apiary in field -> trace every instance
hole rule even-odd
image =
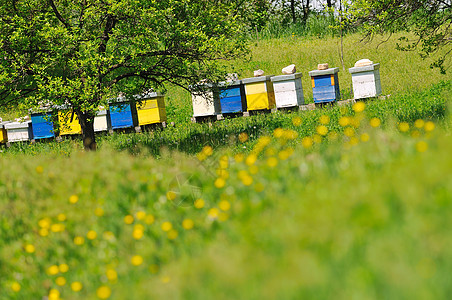
[[[138,125],[138,121],[136,107],[134,101],[128,100],[124,97],[119,97],[110,102],[109,107],[111,126],[113,130],[117,129],[134,127]]]
[[[97,132],[108,131],[111,127],[109,114],[108,110],[104,109],[101,108],[96,114],[95,118],[94,119],[94,131]]]
[[[53,117],[51,112],[32,112],[31,115],[32,127],[33,135],[33,139],[37,140],[38,139],[53,138],[55,137],[54,126],[52,119]]]
[[[311,78],[313,93],[314,102],[315,104],[335,102],[340,100],[340,93],[338,76],[339,68],[327,68],[325,69],[309,71],[309,75]]]
[[[167,118],[166,113],[166,109],[165,105],[164,96],[156,92],[152,92],[136,97],[138,101],[137,100],[136,106],[138,118],[138,125],[142,126],[145,125],[160,123],[166,122]]]
[[[5,123],[4,126],[5,131],[6,129],[7,134],[8,142],[12,142],[27,141],[33,139],[32,125],[31,120],[27,120],[29,121],[19,122],[18,121]]]
[[[379,69],[380,65],[369,60],[365,59],[357,62],[354,67],[348,69],[351,74],[353,86],[354,100],[374,97],[381,95],[381,85]]]
[[[293,73],[295,74],[281,75],[275,76],[271,78],[272,83],[273,81],[273,86],[275,98],[275,103],[277,108],[290,107],[304,105],[304,98],[302,85],[301,78],[303,73]]]
[[[221,108],[221,113],[224,114],[239,113],[247,111],[246,98],[244,88],[241,80],[235,80],[237,81],[225,82],[219,82],[219,96]]]
[[[72,135],[81,134],[82,132],[78,117],[74,110],[66,109],[62,108],[58,112],[59,132],[60,136],[67,135]]]
[[[243,79],[242,82],[244,85],[246,97],[246,102],[248,111],[255,110],[266,110],[270,109],[275,108],[275,97],[273,85],[270,78],[274,75],[267,76],[261,76]]]
[[[198,84],[190,87],[191,91],[193,108],[193,117],[196,118],[198,117],[213,116],[217,115],[221,113],[221,107],[220,103],[218,86],[210,84]]]

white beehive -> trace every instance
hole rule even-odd
[[[379,96],[381,93],[381,86],[379,68],[379,63],[374,64],[372,62],[371,64],[362,66],[358,66],[349,68],[349,72],[351,73],[352,77],[353,88],[354,94],[354,99],[359,99],[375,97]]]
[[[100,110],[102,111],[98,111],[94,119],[94,131],[96,132],[107,131],[111,128],[110,124],[107,110]]]
[[[31,120],[27,120],[29,121],[21,122],[10,122],[5,124],[4,126],[7,132],[8,140],[8,142],[12,142],[27,141],[32,139],[33,137],[31,124]]]
[[[304,98],[302,84],[301,79],[302,73],[293,73],[295,74],[283,75],[275,76],[271,78],[273,85],[275,97],[276,106],[277,108],[288,107],[292,107],[297,106],[304,105]]]
[[[194,87],[191,87],[192,91],[193,115],[194,117],[211,116],[216,115],[221,113],[221,107],[220,103],[218,87],[210,84],[201,84],[203,85],[198,85]]]

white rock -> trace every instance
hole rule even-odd
[[[286,66],[286,67],[282,69],[282,74],[287,75],[294,74],[296,72],[296,68],[295,64],[290,64],[292,65]]]
[[[371,65],[374,63],[371,60],[367,59],[362,59],[358,61],[357,61],[354,66],[355,67],[361,67]]]
[[[321,63],[323,64],[318,64],[318,70],[325,70],[329,68],[329,67],[328,63]]]
[[[259,77],[264,75],[264,71],[260,69],[259,70],[255,70],[254,73],[254,77]]]

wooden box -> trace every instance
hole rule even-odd
[[[263,76],[243,79],[242,81],[244,85],[248,110],[254,110],[271,109],[275,107],[275,98],[273,86],[271,79],[272,75],[268,76]]]
[[[354,94],[354,99],[360,99],[374,97],[381,95],[381,86],[379,68],[379,63],[368,65],[366,66],[348,68],[350,72],[352,76],[353,90]]]
[[[109,112],[108,110],[101,110],[97,112],[95,117],[94,120],[94,131],[96,132],[107,131],[111,128]]]
[[[111,126],[113,130],[117,129],[134,127],[138,125],[138,121],[136,107],[134,102],[123,97],[120,97],[110,102],[109,107]]]
[[[55,137],[54,129],[54,125],[52,121],[52,113],[50,112],[34,113],[32,111],[31,116],[33,136],[33,139],[38,139],[51,138]]]
[[[80,123],[76,113],[72,110],[62,108],[58,112],[59,132],[60,136],[66,135],[70,135],[81,134],[82,132]]]
[[[8,141],[7,136],[7,132],[5,128],[5,124],[9,123],[7,122],[1,122],[0,125],[0,143],[6,143]]]
[[[339,68],[330,68],[325,70],[314,70],[309,72],[309,76],[311,77],[313,92],[314,104],[322,103],[335,102],[340,100],[340,93],[338,77]]]
[[[245,112],[247,109],[245,91],[242,83],[239,79],[238,81],[228,82],[219,82],[219,94],[221,109],[221,113],[225,114],[232,113],[236,113]]]
[[[192,86],[190,87],[192,96],[193,112],[193,117],[213,116],[221,113],[221,107],[219,97],[219,91],[217,85],[207,84],[199,84],[201,85]]]
[[[138,120],[138,125],[145,125],[166,122],[166,111],[164,99],[163,95],[154,92],[136,97],[138,101],[136,104]]]
[[[275,97],[276,107],[278,108],[299,106],[304,104],[304,98],[301,78],[303,73],[295,73],[295,74],[275,76],[271,78],[273,85]]]
[[[8,142],[12,142],[27,141],[33,139],[32,124],[30,119],[29,121],[21,122],[9,122],[5,124],[4,125],[5,130],[6,128],[7,134]]]

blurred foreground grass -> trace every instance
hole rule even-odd
[[[448,127],[450,116],[444,116],[441,126],[427,119],[407,121],[384,120],[372,115],[372,106],[358,103],[333,118],[325,111],[312,120],[313,133],[295,130],[305,125],[299,116],[293,114],[290,127],[275,128],[249,143],[246,151],[229,148],[216,151],[207,145],[195,156],[164,150],[160,159],[110,150],[106,147],[96,153],[71,152],[65,157],[54,153],[36,155],[18,154],[3,156],[0,177],[0,299],[108,299],[232,299],[298,299],[302,298],[337,299],[447,299],[451,292],[452,240],[450,236],[452,211],[452,160],[450,156],[452,141]],[[250,137],[246,132],[237,137],[244,144]]]

